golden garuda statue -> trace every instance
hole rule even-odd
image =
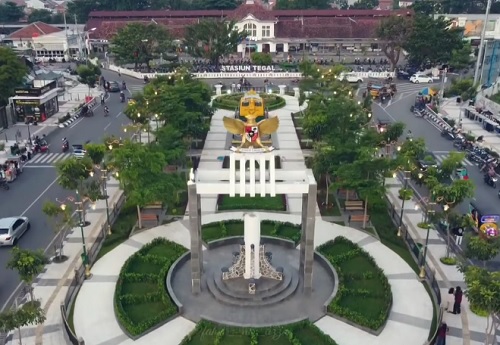
[[[227,117],[223,117],[223,124],[227,131],[235,135],[241,135],[241,145],[236,150],[238,153],[242,149],[248,148],[263,149],[270,152],[271,148],[264,145],[261,141],[261,135],[270,135],[275,132],[276,132],[279,126],[279,121],[278,117],[269,118],[256,122],[257,118],[261,117],[265,114],[259,110],[263,109],[263,100],[254,92],[249,92],[243,96],[240,105],[239,115],[247,120],[245,121]]]

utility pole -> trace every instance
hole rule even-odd
[[[478,54],[478,58],[476,62],[476,64],[474,76],[474,85],[475,85],[479,82],[480,76],[480,71],[482,76],[482,71],[484,67],[483,61],[482,56],[484,52],[485,42],[485,38],[486,28],[488,24],[489,20],[489,16],[492,3],[492,0],[488,0],[486,8],[485,16],[482,29]]]

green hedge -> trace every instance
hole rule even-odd
[[[310,322],[304,321],[288,325],[277,327],[253,328],[248,328],[228,327],[202,320],[190,334],[183,339],[180,345],[248,345],[268,344],[279,345],[337,345],[337,343]]]
[[[144,246],[127,260],[121,270],[115,289],[114,301],[115,313],[119,322],[130,335],[137,336],[142,334],[151,328],[175,315],[178,311],[176,306],[170,298],[165,286],[165,280],[171,265],[188,250],[180,245],[162,238],[157,238]]]
[[[244,94],[242,93],[236,93],[234,94],[223,95],[214,99],[212,103],[212,107],[219,109],[234,110],[239,107],[240,101]],[[260,95],[264,100],[265,107],[270,111],[278,109],[284,107],[286,103],[285,99],[277,95],[273,94],[261,93]]]
[[[375,261],[369,254],[356,244],[341,236],[318,247],[317,250],[327,258],[335,268],[339,277],[339,291],[328,307],[328,311],[362,326],[372,329],[377,330],[384,325],[389,315],[392,304],[392,293],[390,285],[382,269],[378,267]]]
[[[279,212],[283,212],[287,210],[286,203],[286,195],[277,195],[273,197],[269,196],[262,197],[260,196],[251,197],[247,196],[243,197],[239,196],[230,197],[229,195],[218,195],[217,201],[218,211],[250,210],[274,211]]]
[[[209,242],[227,237],[236,236],[244,236],[244,222],[241,220],[228,220],[230,221],[217,222],[206,224],[202,226],[202,238],[205,242]],[[261,235],[287,239],[293,241],[297,244],[299,243],[301,236],[301,226],[286,222],[278,222],[266,220],[261,221]]]

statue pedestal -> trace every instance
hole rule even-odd
[[[292,90],[294,90],[294,95],[298,100],[300,97],[300,89],[297,87],[296,87]]]
[[[285,95],[286,89],[286,85],[279,85],[279,89],[280,93],[278,94],[282,95]]]
[[[222,95],[222,85],[215,85],[216,93],[217,97],[218,96]]]

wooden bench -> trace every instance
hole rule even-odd
[[[364,202],[361,200],[355,200],[351,201],[345,201],[344,207],[344,211],[357,211],[364,210]]]
[[[144,205],[144,209],[163,209],[163,203],[161,202],[156,202],[149,204],[145,206]]]
[[[368,215],[359,214],[357,215],[350,215],[348,219],[348,223],[350,224],[351,222],[364,223],[364,222],[369,223],[370,221],[370,216]]]
[[[353,190],[342,189],[338,189],[337,191],[337,195],[339,198],[346,199],[354,199],[354,200],[358,198],[357,192]]]
[[[150,221],[158,223],[158,218],[156,214],[145,214],[141,213],[141,221]]]

